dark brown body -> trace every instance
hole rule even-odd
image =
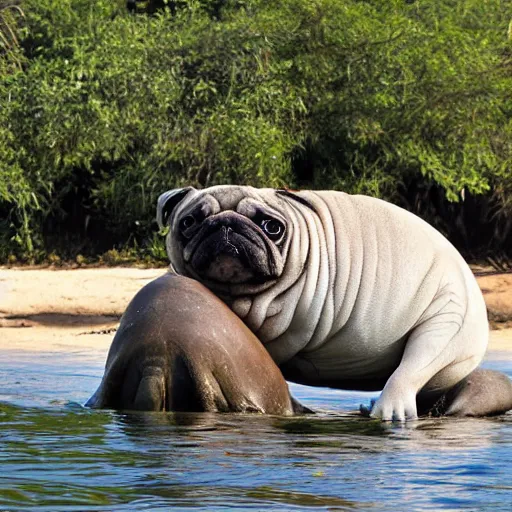
[[[124,314],[108,355],[104,376],[99,388],[86,405],[92,407],[134,410],[167,411],[254,412],[283,415],[288,415],[305,410],[290,397],[287,384],[278,368],[257,338],[229,308],[201,284],[188,278],[168,273],[145,286],[134,298]]]

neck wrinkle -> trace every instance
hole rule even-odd
[[[332,214],[333,227],[336,234],[335,263],[337,260],[337,272],[333,280],[332,291],[334,298],[333,322],[328,338],[341,331],[351,317],[356,306],[363,272],[363,266],[365,247],[360,221],[357,211],[352,203],[351,197],[347,194],[335,195],[338,197],[328,196],[324,198]]]
[[[293,302],[286,301],[282,306],[288,308],[292,307],[295,308],[299,298],[294,298],[294,288],[299,285],[302,275],[305,271],[308,258],[309,249],[309,245],[302,235],[305,223],[301,216],[293,209],[288,210],[289,217],[292,221],[292,232],[290,236],[290,242],[286,256],[286,262],[280,279],[270,288],[264,292],[252,298],[250,310],[244,320],[253,332],[265,330],[265,324],[267,321],[267,313],[272,304],[279,308],[279,304],[274,304],[282,300],[284,295]],[[290,254],[299,254],[299,263],[290,261]],[[280,333],[270,337],[274,340]],[[277,324],[274,318],[273,324]]]
[[[291,312],[288,323],[279,325],[279,330],[275,329],[265,346],[275,361],[279,364],[286,362],[300,352],[308,349],[311,342],[317,332],[329,332],[332,321],[332,315],[326,319],[322,318],[326,311],[326,301],[332,305],[332,301],[328,297],[330,285],[328,249],[321,217],[310,209],[294,202],[292,206],[296,222],[300,227],[301,247],[307,247],[307,251],[302,253],[305,269],[303,277],[294,283],[294,287],[303,286],[302,292],[294,297],[294,301],[286,303],[286,309]],[[317,196],[310,193],[306,197],[314,202],[315,208],[318,201]]]

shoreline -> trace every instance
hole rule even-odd
[[[113,337],[114,330],[129,302],[144,285],[167,272],[167,267],[142,268],[130,266],[126,267],[62,268],[12,268],[0,267],[0,347],[5,348],[21,348],[33,350],[41,350],[55,342],[77,348],[84,344],[94,343],[106,348]],[[512,351],[512,273],[498,273],[494,272],[476,276],[488,309],[490,325],[492,329],[489,350]]]

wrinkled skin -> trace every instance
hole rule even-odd
[[[145,286],[132,300],[123,316],[108,355],[104,376],[98,389],[85,405],[90,407],[130,410],[204,412],[252,412],[281,415],[308,411],[290,397],[288,387],[281,373],[262,345],[244,324],[216,297],[199,283],[187,278],[168,273]]]
[[[473,372],[484,356],[488,340],[488,326],[485,302],[471,270],[456,249],[435,229],[411,213],[378,199],[332,191],[289,191],[236,186],[218,186],[200,190],[189,188],[171,190],[159,196],[157,218],[161,226],[168,226],[167,251],[172,265],[177,272],[201,281],[227,304],[257,336],[288,380],[309,385],[359,390],[383,390],[371,412],[371,417],[401,421],[416,419],[423,403],[434,403]]]

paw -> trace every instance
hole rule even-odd
[[[380,419],[384,421],[395,421],[402,422],[417,419],[416,393],[409,391],[401,391],[389,389],[386,385],[381,395],[374,405],[370,413],[370,417]]]

